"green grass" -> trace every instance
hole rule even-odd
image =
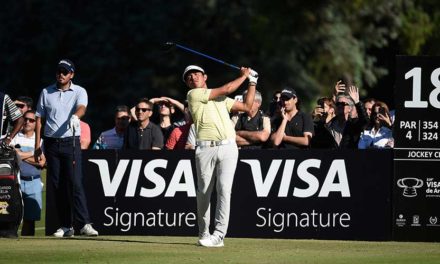
[[[136,237],[106,236],[91,239],[85,238],[59,239],[46,237],[22,238],[13,240],[7,239],[0,239],[0,248],[3,253],[1,259],[1,263],[326,263],[425,263],[440,263],[440,245],[435,243],[372,242],[341,241],[299,240],[260,239],[248,239],[226,238],[225,247],[210,249],[196,246],[196,237],[152,237],[146,236]]]
[[[17,239],[0,239],[0,263],[177,263],[181,264],[188,263],[296,263],[351,263],[406,263],[410,264],[419,263],[427,264],[432,263],[440,263],[440,243],[392,242],[331,241],[319,240],[251,239],[226,238],[224,248],[209,249],[196,246],[197,237],[165,237],[143,236],[102,236],[95,238],[89,238],[77,237],[69,239],[60,239],[44,236],[44,207],[41,221],[37,222],[36,237],[24,237]],[[45,182],[45,174],[43,174],[43,182]]]

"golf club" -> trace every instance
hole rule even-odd
[[[75,212],[75,206],[74,208],[75,198],[74,194],[75,192],[75,180],[76,172],[75,174],[76,166],[76,146],[75,137],[76,131],[75,126],[73,126],[71,127],[73,136],[72,147],[72,153],[73,157],[72,164],[72,175],[73,173],[71,180],[72,187],[71,190],[71,201],[70,199],[71,207],[71,224],[73,228],[74,219],[76,218],[74,216]]]
[[[205,54],[194,50],[176,43],[170,42],[166,42],[165,45],[167,48],[168,51],[174,47],[180,48],[181,49],[204,57],[217,62],[221,64],[225,65],[237,70],[240,70],[240,67],[237,66],[226,62],[221,60]],[[258,73],[253,70],[251,72],[252,76],[257,77],[258,77]]]

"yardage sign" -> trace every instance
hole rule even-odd
[[[394,184],[394,200],[393,239],[398,240],[427,241],[440,241],[440,129],[440,57],[419,57],[397,56],[396,65],[396,75],[395,96],[396,114],[394,126],[395,149],[394,162],[395,169]]]

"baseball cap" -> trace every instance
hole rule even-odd
[[[194,65],[190,65],[186,67],[184,71],[182,76],[183,80],[183,82],[186,82],[186,75],[187,73],[196,71],[197,72],[203,72],[201,73],[205,74],[205,71],[200,66]]]
[[[72,61],[71,61],[67,59],[63,59],[61,60],[60,60],[58,64],[58,68],[63,68],[69,71],[69,72],[73,72],[75,71],[75,67]]]
[[[281,93],[281,97],[286,97],[290,99],[290,98],[297,97],[296,94],[295,90],[291,88],[284,88]]]

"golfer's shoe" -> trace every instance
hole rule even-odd
[[[208,247],[223,247],[224,245],[223,238],[219,236],[214,234],[215,235],[211,235],[209,239],[203,240],[199,240],[201,246]]]
[[[208,233],[203,233],[199,235],[198,245],[202,245],[203,244],[205,240],[209,240],[210,238],[210,234]]]
[[[59,238],[68,237],[73,237],[74,235],[74,231],[73,227],[68,228],[66,227],[61,227],[52,235]]]
[[[91,224],[85,224],[83,228],[80,230],[80,234],[86,236],[99,236],[98,231],[97,231],[93,228]]]

